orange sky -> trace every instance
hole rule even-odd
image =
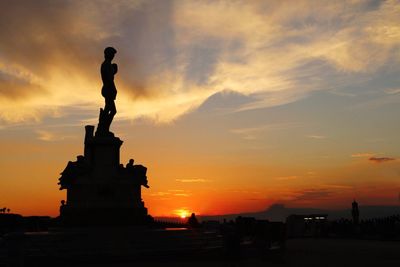
[[[143,188],[143,197],[151,215],[159,216],[181,215],[182,210],[199,214],[217,214],[265,210],[270,204],[279,203],[292,207],[347,208],[355,197],[362,205],[400,205],[400,152],[398,115],[400,111],[400,7],[397,1],[319,1],[177,1],[116,2],[98,1],[49,2],[43,1],[3,1],[0,5],[0,134],[0,205],[25,215],[57,215],[60,201],[65,198],[65,191],[58,191],[58,177],[68,162],[83,152],[84,125],[96,123],[98,110],[103,104],[99,71],[104,47],[112,45],[118,49],[115,61],[119,66],[116,82],[118,93],[116,102],[118,111],[111,130],[124,141],[121,151],[121,160],[125,163],[131,158],[147,167],[150,189]]]

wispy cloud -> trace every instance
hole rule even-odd
[[[185,190],[181,189],[170,189],[166,191],[161,191],[150,194],[151,196],[160,197],[166,197],[166,196],[170,197],[174,196],[179,197],[187,197],[191,196],[191,193]]]
[[[328,189],[306,189],[298,192],[297,193],[297,194],[293,200],[298,201],[308,201],[324,199],[328,198],[334,193],[332,190]]]
[[[382,163],[390,161],[392,161],[396,160],[395,158],[387,157],[371,157],[370,156],[369,161],[377,163]]]
[[[192,195],[190,191],[185,190],[181,189],[172,189],[168,190],[172,196],[181,197],[188,197]]]
[[[323,135],[307,135],[307,137],[313,139],[317,139],[321,140],[322,139],[326,139],[327,137]]]
[[[35,130],[37,136],[37,140],[38,139],[42,141],[52,142],[55,141],[64,140],[68,138],[72,138],[75,136],[70,136],[66,135],[63,133],[50,131],[48,130],[41,129],[39,130]]]
[[[204,183],[211,182],[211,180],[205,179],[177,179],[174,181],[185,183]]]
[[[320,186],[324,188],[340,189],[351,189],[354,187],[349,185],[333,184],[321,184]]]
[[[184,197],[188,197],[192,195],[188,193],[177,193],[172,195],[175,195],[173,196]]]
[[[55,139],[55,137],[53,133],[47,131],[41,130],[37,130],[36,133],[37,133],[37,137],[39,140],[46,141],[54,141]]]
[[[54,115],[53,111],[64,107],[84,104],[88,110],[96,110],[103,101],[99,93],[101,85],[98,75],[98,68],[104,47],[112,45],[117,47],[116,61],[120,64],[120,72],[116,75],[118,118],[149,118],[157,122],[169,122],[193,110],[214,94],[228,89],[253,98],[254,102],[236,107],[238,111],[275,106],[296,101],[308,96],[312,92],[333,87],[344,87],[359,80],[359,74],[367,73],[374,74],[389,61],[397,65],[400,59],[397,52],[400,44],[400,20],[397,1],[385,1],[375,5],[368,1],[316,1],[272,1],[267,3],[255,1],[121,1],[117,3],[105,1],[26,1],[2,1],[0,5],[1,42],[0,75],[0,118],[9,122],[35,120]],[[387,94],[398,93],[395,88]],[[28,24],[20,18],[30,19]],[[24,35],[24,43],[19,40]]]
[[[149,195],[154,196],[162,196],[160,197],[164,196],[167,196],[172,194],[169,192],[165,192],[159,191],[161,192],[156,192]]]
[[[387,94],[391,95],[400,93],[400,88],[389,88],[387,89],[386,89],[383,91]]]
[[[300,123],[289,122],[287,123],[276,123],[263,125],[255,127],[243,128],[231,129],[230,132],[236,134],[240,135],[243,139],[252,140],[258,139],[261,133],[271,131],[286,130],[294,128],[300,127],[303,125]]]
[[[285,180],[292,180],[300,178],[298,177],[300,176],[293,175],[291,176],[285,176],[275,177],[276,180],[284,181]]]
[[[374,154],[375,153],[368,152],[364,152],[362,153],[355,153],[350,156],[353,158],[367,158],[365,157],[369,158],[373,156]]]

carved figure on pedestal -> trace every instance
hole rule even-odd
[[[61,174],[61,176],[59,179],[60,190],[68,188],[74,181],[76,178],[87,174],[89,171],[89,169],[84,160],[84,157],[80,155],[81,156],[77,156],[77,161],[73,162],[69,161],[66,167]]]
[[[148,182],[146,174],[147,172],[147,168],[142,165],[134,165],[134,160],[132,159],[130,159],[128,163],[126,165],[126,172],[127,176],[129,179],[133,179],[141,185],[147,188],[149,188]]]
[[[116,109],[115,102],[117,91],[114,81],[114,75],[118,72],[118,68],[117,64],[111,62],[117,52],[113,47],[107,47],[104,51],[104,57],[105,59],[101,66],[101,75],[103,84],[101,92],[103,97],[105,98],[105,105],[104,109],[100,109],[98,129],[97,130],[96,135],[106,135],[110,134],[109,128],[115,115],[117,111]]]
[[[95,127],[91,125],[85,125],[84,156],[78,156],[75,162],[68,162],[59,179],[60,190],[67,189],[67,199],[61,203],[60,212],[62,221],[67,225],[92,225],[141,224],[151,222],[152,218],[148,213],[141,196],[141,186],[149,188],[146,174],[148,169],[141,165],[134,165],[134,159],[129,160],[125,168],[120,162],[120,148],[123,141],[108,130],[116,113],[115,101],[117,92],[114,82],[114,76],[118,70],[117,65],[112,63],[116,50],[108,46],[104,51],[104,61],[101,66],[101,75],[103,83],[102,94],[105,100],[105,107],[100,109],[98,128],[94,134]]]

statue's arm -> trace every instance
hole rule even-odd
[[[112,63],[112,67],[113,75],[115,75],[118,71],[118,65],[114,63],[113,65]]]

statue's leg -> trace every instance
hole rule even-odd
[[[116,107],[114,101],[115,100],[109,99],[107,104],[109,109],[108,118],[107,117],[108,121],[108,125],[109,123],[108,127],[110,127],[111,124],[114,117],[116,113]]]
[[[112,98],[108,98],[107,100],[106,98],[106,104],[108,108],[107,113],[107,131],[109,131],[110,126],[114,117],[116,113],[116,109],[114,101]]]
[[[110,100],[109,103],[110,101],[109,105],[110,111],[110,116],[115,117],[113,116],[117,113],[116,106],[114,100]]]
[[[96,135],[107,133],[109,130],[109,126],[108,121],[109,121],[108,117],[109,117],[105,110],[104,111],[101,107],[99,115],[99,121],[96,133]]]
[[[108,115],[110,111],[110,102],[108,98],[105,98],[105,102],[104,113]]]
[[[105,98],[105,105],[104,110],[100,108],[99,121],[98,128],[96,134],[96,135],[100,134],[109,133],[109,129],[114,116],[116,113],[116,109],[114,101],[112,98]]]

